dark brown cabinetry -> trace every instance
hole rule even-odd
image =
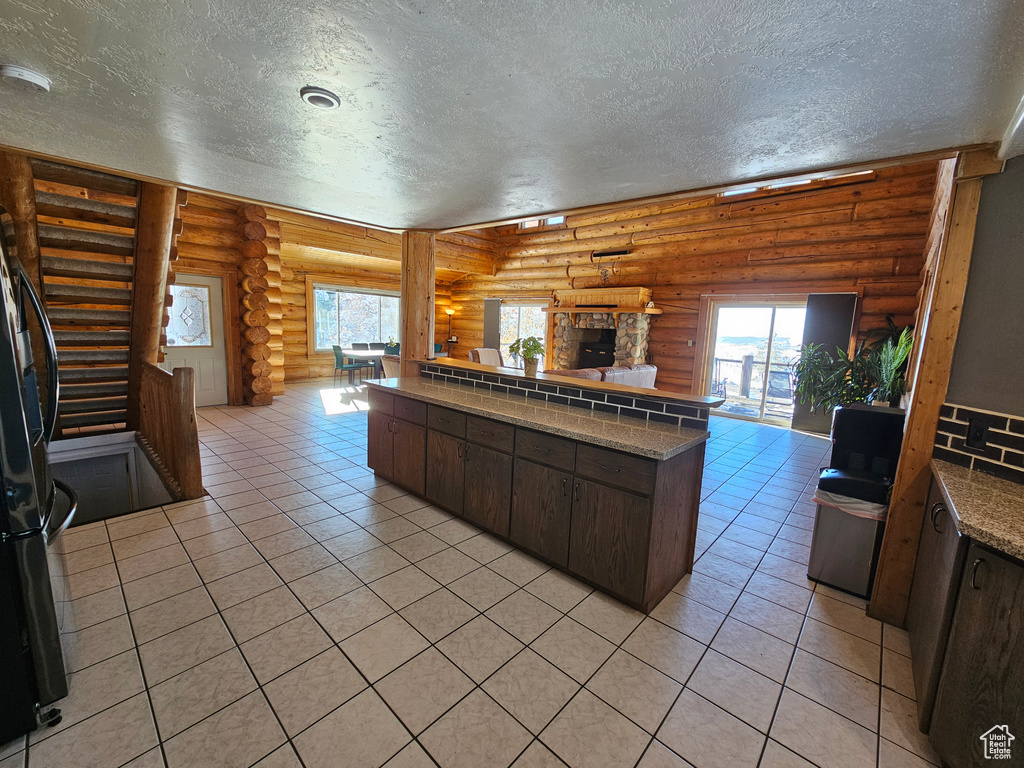
[[[928,732],[936,691],[938,684],[968,541],[960,534],[944,500],[938,483],[933,483],[922,527],[907,614],[907,627],[910,638],[912,664],[920,730]]]
[[[393,478],[396,483],[418,494],[422,494],[425,487],[425,463],[427,431],[424,427],[406,422],[396,418],[391,425],[394,443],[393,456]]]
[[[1024,725],[1024,611],[1024,567],[1021,563],[972,542],[967,554],[929,732],[931,741],[944,763],[953,766],[971,766],[987,764],[982,736],[997,726],[1008,724],[1011,729]],[[1011,746],[1014,753],[1020,752],[1019,743]],[[1006,765],[1019,763],[1006,759]]]
[[[577,479],[573,491],[572,525],[569,549],[569,569],[634,603],[643,602],[644,580],[647,563],[647,537],[650,527],[650,499],[607,487],[587,480]]]
[[[430,429],[427,435],[426,461],[427,465],[425,498],[457,514],[463,513],[465,474],[465,443],[463,439],[439,432]]]
[[[465,448],[465,475],[463,517],[477,525],[505,537],[509,536],[509,520],[512,488],[513,460],[510,455],[467,441]]]
[[[572,489],[574,480],[573,475],[517,457],[515,464],[512,498],[510,537],[523,547],[564,568],[568,563],[569,542],[572,507]]]
[[[422,403],[376,391],[370,390],[371,409],[368,416],[367,464],[376,473],[422,496],[425,489],[426,428],[411,421],[418,420],[421,424],[425,418],[425,409]],[[404,418],[394,417],[395,412]]]
[[[380,475],[424,496],[434,503],[556,565],[644,611],[650,610],[692,567],[703,457],[703,444],[662,462],[398,396],[370,387],[368,464]]]

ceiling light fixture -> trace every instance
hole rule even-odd
[[[0,65],[0,78],[6,83],[30,92],[49,92],[51,85],[50,79],[33,70],[15,65]]]
[[[340,98],[332,92],[323,88],[312,86],[305,86],[300,91],[300,95],[303,101],[310,105],[320,109],[334,109],[340,106]]]

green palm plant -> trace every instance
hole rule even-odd
[[[861,402],[898,402],[905,391],[906,385],[903,372],[913,343],[912,329],[907,327],[900,334],[888,333],[884,340],[869,346],[863,341],[852,355],[837,347],[835,358],[819,344],[807,344],[792,367],[796,381],[795,396],[802,403],[809,403],[813,412],[820,408],[829,412],[840,406]]]
[[[874,363],[876,367],[875,374],[877,384],[871,394],[871,399],[876,402],[898,403],[907,389],[904,374],[904,367],[910,353],[913,342],[913,338],[909,327],[904,329],[896,341],[890,336],[885,342],[877,346]]]

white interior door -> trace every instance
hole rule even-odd
[[[224,329],[222,278],[178,273],[171,291],[173,301],[170,311],[170,322],[167,329],[167,343],[163,368],[169,371],[176,367],[191,367],[194,371],[196,406],[227,404],[227,371]]]

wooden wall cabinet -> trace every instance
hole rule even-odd
[[[973,542],[968,550],[929,731],[930,740],[945,764],[953,766],[973,766],[987,764],[982,736],[995,726],[1008,725],[1012,731],[1024,724],[1024,567],[1021,563]],[[1018,732],[1018,741],[1011,746],[1016,757],[1021,750]],[[1019,755],[1016,760],[1006,760],[1005,765],[1019,764]]]
[[[661,462],[521,427],[517,427],[440,406],[429,405],[371,388],[368,424],[368,464],[377,474],[402,486],[646,612],[650,610],[692,567],[704,447],[700,446]]]

